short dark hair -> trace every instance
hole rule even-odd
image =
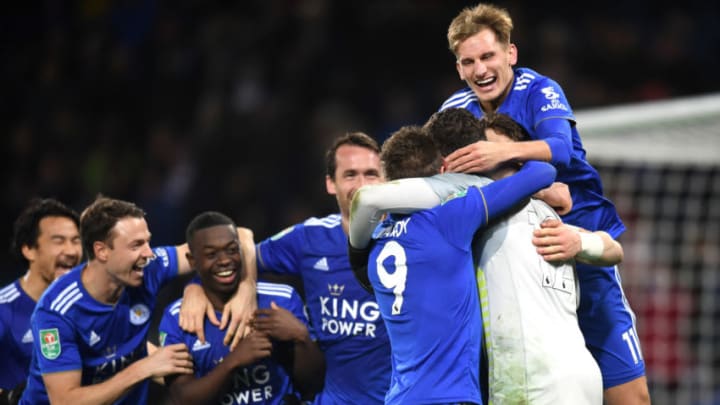
[[[434,141],[421,126],[404,126],[390,136],[383,144],[380,158],[388,180],[392,180],[410,177],[424,177],[438,174],[443,162],[443,158]]]
[[[336,151],[342,146],[347,145],[363,147],[368,149],[380,155],[380,148],[377,142],[370,136],[362,132],[349,132],[335,139],[333,143],[326,153],[326,173],[329,177],[334,179],[336,168],[337,170]]]
[[[191,241],[197,231],[215,226],[226,225],[231,225],[234,229],[236,226],[233,220],[224,214],[214,211],[206,211],[199,214],[191,220],[186,229],[185,235],[189,248],[191,245]]]
[[[75,211],[56,199],[50,198],[33,198],[28,204],[14,222],[13,233],[13,239],[11,245],[11,249],[15,256],[22,260],[26,260],[22,252],[23,245],[32,248],[37,247],[37,243],[40,232],[40,221],[47,217],[62,217],[70,219],[79,229],[80,225],[79,214]]]
[[[498,133],[506,136],[516,142],[530,139],[528,132],[521,125],[506,114],[497,113],[493,114],[489,114],[483,117],[481,121],[482,125],[486,128],[491,128]]]
[[[442,155],[446,156],[458,149],[481,140],[486,140],[483,123],[466,109],[458,108],[450,108],[439,112],[434,113],[424,125],[424,127],[435,142]]]
[[[83,247],[90,261],[95,258],[93,247],[94,242],[101,241],[106,243],[112,248],[112,230],[119,220],[129,217],[138,218],[145,218],[145,212],[133,203],[103,196],[98,196],[95,201],[86,208],[81,215],[80,222],[80,231]]]

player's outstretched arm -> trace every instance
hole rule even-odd
[[[542,222],[540,229],[534,230],[533,241],[538,253],[547,261],[564,261],[574,259],[585,263],[602,266],[611,266],[620,263],[624,257],[624,251],[621,244],[604,231],[590,232],[586,230],[563,223],[555,218]]]
[[[82,374],[81,370],[74,370],[44,374],[43,378],[51,404],[88,405],[111,404],[134,387],[138,383],[149,378],[166,376],[172,374],[191,374],[193,370],[193,364],[189,353],[185,344],[176,344],[160,348],[152,355],[136,361],[104,382],[91,385],[81,386],[81,380]]]
[[[196,282],[198,280],[191,280],[185,287],[183,293],[183,297],[178,319],[179,326],[185,331],[196,334],[201,342],[205,342],[204,327],[204,320],[206,315],[213,325],[219,325],[214,309],[207,297],[201,285]]]
[[[242,340],[219,364],[203,377],[197,378],[193,375],[175,375],[167,376],[165,380],[168,388],[169,403],[181,405],[216,403],[226,393],[231,391],[233,373],[236,368],[250,365],[262,359],[271,355],[272,344],[267,335],[259,333],[251,333]]]
[[[509,176],[495,181],[480,188],[484,199],[486,211],[486,223],[495,218],[508,212],[520,202],[528,198],[540,190],[550,186],[555,179],[556,173],[556,169],[548,163],[537,161],[528,161],[517,172]]]
[[[441,200],[435,193],[431,186],[423,178],[409,178],[380,184],[366,185],[356,191],[351,204],[349,242],[354,248],[365,248],[370,241],[372,233],[384,214],[388,212],[401,213],[410,213],[418,210],[430,208],[440,204]]]
[[[446,157],[447,168],[449,172],[479,173],[494,169],[501,163],[513,161],[520,162],[535,160],[549,162],[555,166],[567,166],[570,162],[573,149],[571,123],[565,118],[542,119],[535,130],[537,140],[514,142],[498,142],[480,141],[457,150]]]
[[[243,337],[248,335],[251,331],[250,323],[253,319],[254,313],[257,308],[257,291],[256,293],[257,276],[256,247],[252,230],[242,227],[237,227],[238,235],[243,256],[243,263],[245,271],[245,277],[239,285],[237,291],[230,300],[225,304],[220,324],[220,329],[224,329],[227,324],[227,330],[223,341],[225,345],[230,345],[231,350],[235,348]]]
[[[534,194],[533,197],[543,201],[549,205],[560,215],[564,215],[570,212],[573,205],[571,195],[567,184],[560,182],[555,182],[549,187],[541,190]]]
[[[479,141],[470,145],[461,148],[448,155],[445,160],[449,172],[474,173],[483,173],[494,169],[504,162],[536,160],[549,162],[552,158],[552,154],[549,145],[544,141],[502,142]]]

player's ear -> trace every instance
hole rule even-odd
[[[101,241],[95,241],[93,244],[93,250],[97,259],[101,261],[105,261],[107,260],[110,248],[105,242]]]
[[[191,269],[196,269],[195,266],[195,261],[193,256],[189,250],[185,253],[185,255],[187,260],[189,264]]]
[[[23,245],[21,248],[21,252],[24,257],[28,262],[32,262],[36,260],[37,254],[36,249],[27,245]]]
[[[465,79],[461,65],[459,60],[456,60],[455,66],[458,73],[458,75],[461,81],[465,81]]]
[[[518,56],[518,50],[514,43],[510,43],[508,47],[508,52],[509,62],[511,66],[513,66],[517,64]]]
[[[326,175],[326,189],[328,194],[332,195],[336,195],[338,193],[337,192],[334,180],[328,175]]]

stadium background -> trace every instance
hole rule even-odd
[[[267,0],[263,1],[41,1],[6,9],[0,19],[2,38],[0,121],[3,133],[1,214],[2,246],[9,246],[14,218],[32,196],[56,197],[79,210],[99,193],[134,201],[146,210],[155,245],[181,243],[185,224],[198,211],[212,209],[225,212],[263,238],[306,217],[335,211],[335,200],[325,194],[323,154],[331,138],[348,130],[361,130],[381,141],[401,125],[422,123],[455,90],[461,87],[445,38],[447,24],[460,9],[475,2],[434,0],[400,1]],[[560,81],[575,110],[720,92],[720,82],[714,76],[720,68],[720,4],[692,0],[680,2],[569,2],[506,1],[496,3],[508,8],[515,21],[513,40],[519,47],[520,63]],[[665,229],[637,225],[662,223],[669,212],[671,223],[689,220],[681,212],[694,209],[701,228],[718,224],[718,211],[708,202],[718,202],[718,158],[714,165],[681,169],[680,184],[698,176],[708,180],[700,183],[699,204],[677,203],[643,218],[632,203],[622,199],[621,213],[631,229],[626,253],[631,260],[621,270],[630,274],[628,295],[639,316],[640,333],[648,359],[648,372],[655,403],[720,404],[720,349],[716,349],[720,303],[712,298],[720,291],[717,230],[702,241],[705,249],[696,249],[700,256],[711,254],[714,260],[636,260],[678,248],[681,241],[647,237],[647,245],[635,243],[643,232],[661,232]],[[612,198],[635,198],[648,173],[664,185],[667,168],[651,168],[629,161],[597,163]],[[24,267],[3,248],[0,258],[3,285],[21,274]],[[652,197],[689,192],[658,187],[646,193]],[[692,282],[678,280],[674,269],[687,265]],[[707,146],[720,151],[720,133],[715,133]],[[697,299],[709,290],[711,299]],[[684,137],[682,128],[672,134]]]

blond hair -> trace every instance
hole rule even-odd
[[[482,3],[472,8],[465,8],[453,19],[449,26],[447,36],[449,49],[457,56],[457,49],[462,42],[468,38],[487,28],[494,32],[498,42],[506,46],[510,44],[510,38],[513,27],[513,22],[507,10],[490,4],[482,4]]]

